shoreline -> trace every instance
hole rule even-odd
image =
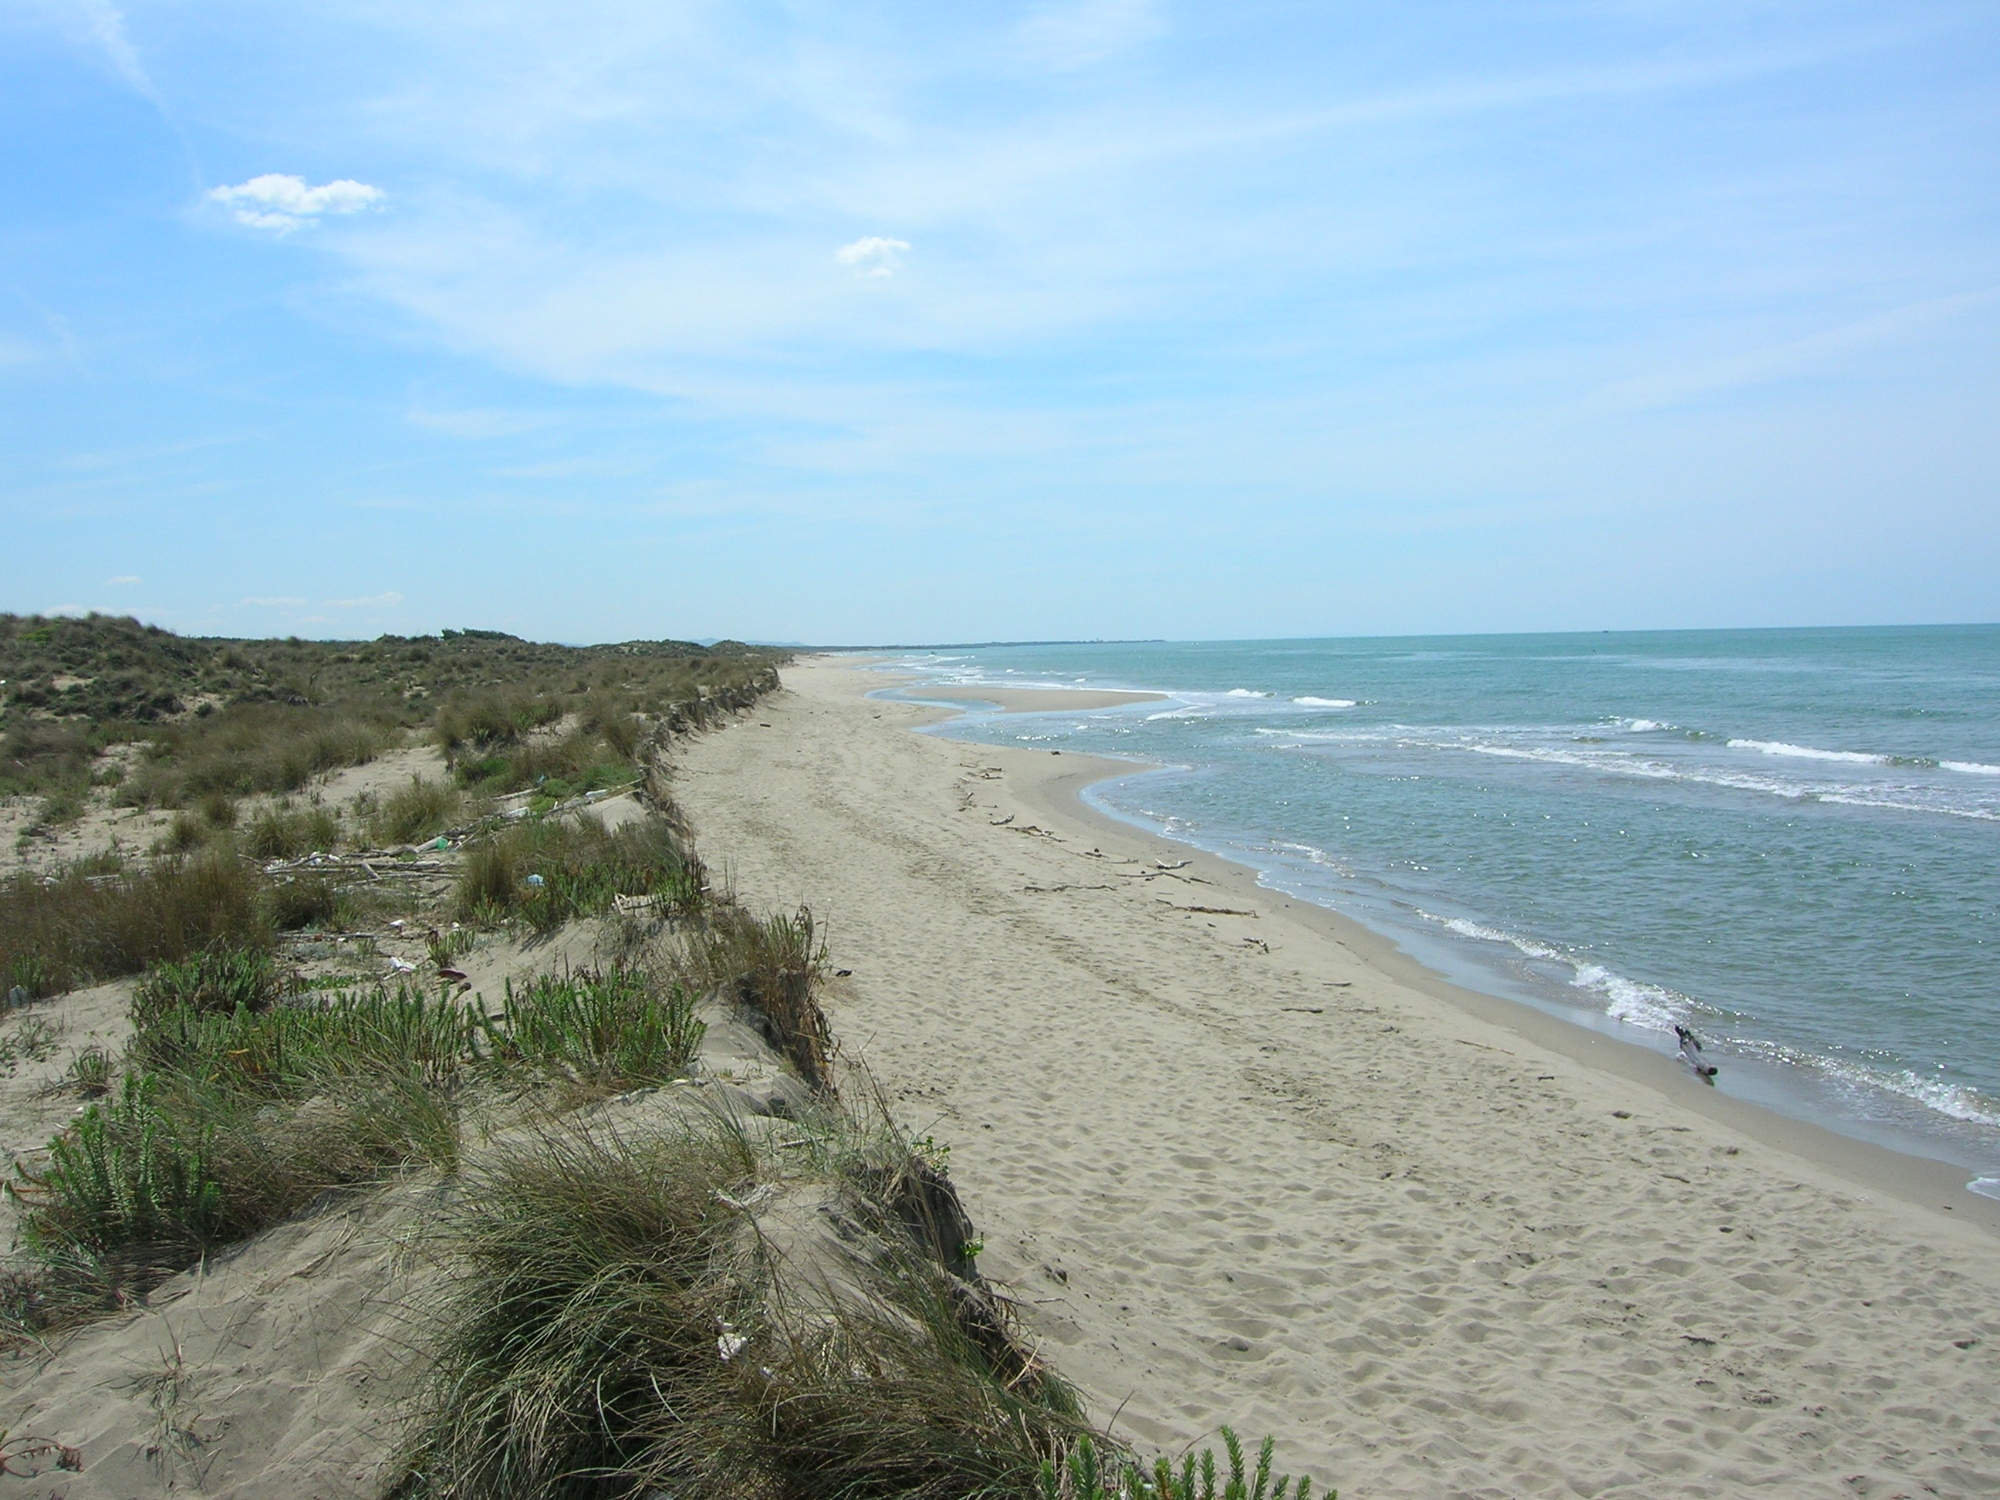
[[[1131,763],[916,734],[947,711],[863,695],[883,677],[803,660],[750,722],[689,744],[675,790],[702,840],[730,850],[733,889],[756,907],[811,905],[842,971],[825,994],[832,1026],[910,1133],[949,1145],[951,1174],[985,1240],[979,1262],[1092,1412],[1144,1448],[1171,1452],[1224,1424],[1274,1435],[1287,1464],[1367,1495],[1586,1495],[1683,1500],[1763,1486],[1784,1494],[1866,1496],[2000,1489],[2000,1434],[1989,1415],[2000,1356],[2000,1267],[1981,1199],[1947,1210],[1923,1164],[1717,1097],[1658,1055],[1444,984],[1350,919],[1258,886],[1253,871],[1093,812],[1075,794]]]
[[[1085,826],[1147,839],[1172,858],[1193,858],[1209,878],[1234,890],[1238,900],[1275,902],[1303,923],[1319,923],[1326,935],[1361,955],[1385,975],[1510,1030],[1583,1066],[1614,1073],[1759,1141],[1847,1177],[1859,1187],[2000,1234],[2000,1200],[1970,1190],[1978,1171],[1945,1160],[1850,1135],[1830,1125],[1695,1085],[1677,1057],[1511,998],[1462,984],[1411,954],[1395,935],[1333,908],[1266,886],[1256,867],[1178,840],[1094,806],[1084,794],[1094,786],[1167,767],[1158,762],[1109,758],[1068,751],[1057,753],[1078,764],[1053,779],[1063,792],[1040,803],[1048,817],[1073,817]],[[943,693],[924,691],[922,699],[887,699],[927,707],[931,700],[1000,703],[1002,714],[1087,709],[1140,700],[1163,701],[1168,694],[1077,690],[1090,703],[1066,697],[1071,690],[1057,688],[1022,691],[1036,706],[1012,707],[1003,698],[1017,690],[979,688]],[[878,659],[854,668],[888,679],[878,692],[923,682],[880,665]],[[924,729],[954,721],[942,716]]]
[[[1315,927],[1392,980],[1433,996],[1586,1067],[1644,1087],[1678,1108],[1692,1110],[1764,1144],[1846,1177],[1860,1188],[2000,1235],[2000,1202],[1969,1191],[1966,1168],[1859,1140],[1825,1126],[1699,1086],[1676,1058],[1541,1011],[1526,1003],[1462,986],[1408,954],[1396,939],[1338,911],[1262,886],[1253,868],[1124,822],[1089,805],[1082,794],[1090,785],[1133,772],[1131,763],[1067,753],[1064,758],[1095,762],[1045,782],[1041,806],[1052,819],[1064,817],[1107,831],[1114,829],[1150,839],[1175,857],[1195,859],[1193,866],[1238,900],[1275,902],[1291,919]]]

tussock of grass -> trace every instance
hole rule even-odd
[[[178,961],[213,947],[259,948],[270,940],[255,877],[236,860],[220,852],[162,861],[141,872],[100,872],[96,865],[79,865],[51,879],[25,872],[0,883],[0,975],[39,996],[137,972],[151,963]]]
[[[646,1140],[555,1133],[500,1158],[471,1181],[447,1236],[462,1269],[438,1320],[429,1375],[416,1420],[404,1496],[457,1500],[551,1500],[646,1493],[670,1480],[648,1453],[650,1433],[677,1420],[698,1422],[716,1402],[717,1331],[740,1315],[748,1291],[724,1269],[738,1219],[721,1196],[741,1192],[757,1173],[755,1157],[739,1138],[714,1130]]]
[[[580,969],[540,975],[517,989],[510,981],[501,1012],[486,1023],[495,1062],[605,1093],[659,1082],[685,1074],[706,1028],[695,1016],[696,995],[677,979],[665,979],[641,969],[614,966],[605,970]]]
[[[963,1286],[905,1241],[881,1239],[872,1260],[855,1262],[862,1295],[834,1299],[820,1290],[788,1302],[739,1210],[765,1168],[741,1138],[718,1128],[635,1140],[589,1134],[551,1135],[504,1159],[474,1183],[447,1235],[462,1270],[438,1322],[430,1378],[419,1408],[404,1495],[479,1500],[694,1494],[726,1500],[832,1497],[931,1500],[1034,1494],[1042,1463],[1061,1458],[1084,1429],[1070,1392],[1041,1369],[1005,1376],[964,1328],[956,1304]]]
[[[310,927],[329,927],[337,923],[341,905],[340,892],[332,881],[321,876],[302,875],[281,878],[263,893],[263,903],[266,916],[272,927],[281,932],[293,932]]]
[[[595,816],[584,814],[572,819],[551,819],[503,830],[467,852],[457,888],[454,907],[462,920],[492,920],[519,915],[539,931],[551,932],[573,918],[594,915],[611,907],[615,896],[651,896],[683,916],[701,909],[705,877],[700,861],[662,820],[633,821],[609,832]]]
[[[243,850],[252,857],[265,860],[294,859],[306,854],[330,852],[341,843],[341,831],[338,817],[323,805],[300,808],[267,807],[258,812],[243,835]]]
[[[717,906],[705,928],[689,936],[688,953],[696,972],[743,1003],[757,1019],[768,1041],[816,1089],[831,1090],[835,1045],[831,1030],[817,1000],[817,989],[825,974],[826,952],[809,907],[760,919],[735,906]]]
[[[464,799],[458,790],[446,784],[412,776],[408,783],[394,789],[380,803],[371,820],[371,833],[378,844],[388,845],[413,843],[435,835],[452,825],[462,812]]]

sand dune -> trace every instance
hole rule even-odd
[[[908,1123],[953,1143],[953,1169],[987,1241],[981,1268],[1007,1281],[1060,1367],[1141,1443],[1174,1446],[1224,1423],[1277,1434],[1285,1467],[1309,1469],[1353,1496],[1953,1495],[2000,1492],[2000,1246],[1950,1172],[1837,1142],[1714,1096],[1664,1061],[1495,1002],[1460,1001],[1345,923],[1257,889],[1243,872],[1176,849],[1083,813],[1068,792],[1103,768],[1040,752],[991,750],[908,733],[931,712],[861,698],[884,679],[830,663],[802,663],[749,723],[689,744],[676,790],[752,903],[810,902],[830,923],[836,963],[854,971],[830,995],[836,1030],[877,1069]]]

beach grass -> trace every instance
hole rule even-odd
[[[568,921],[610,910],[619,896],[647,898],[670,913],[688,917],[702,910],[707,879],[701,862],[663,819],[644,819],[609,830],[591,813],[569,817],[541,819],[498,831],[468,850],[457,885],[454,909],[461,920],[492,922],[519,915],[538,932],[552,932]]]
[[[370,821],[370,831],[376,843],[383,846],[412,843],[434,836],[451,826],[464,810],[465,798],[458,789],[448,784],[413,775],[406,783],[396,787],[380,800]]]
[[[51,877],[23,871],[0,882],[0,976],[9,988],[19,984],[37,997],[138,972],[151,963],[180,961],[210,948],[255,949],[268,945],[270,931],[256,875],[226,851],[167,857],[141,869],[128,869],[114,860],[83,861]]]
[[[707,983],[732,995],[757,1018],[768,1042],[817,1090],[832,1089],[835,1040],[816,996],[828,966],[825,944],[808,907],[759,919],[734,903],[718,903],[705,925],[688,935],[688,960]]]
[[[685,1074],[705,1031],[695,1014],[698,996],[679,978],[617,965],[603,969],[564,969],[537,976],[517,987],[509,980],[500,1013],[482,1018],[495,1067],[519,1071],[541,1081],[558,1080],[599,1094],[658,1083]]]

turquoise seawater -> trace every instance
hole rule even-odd
[[[921,679],[898,696],[925,697],[927,682],[960,695],[980,685],[1145,688],[1169,699],[1115,710],[1022,716],[972,712],[937,731],[959,737],[1134,758],[1145,766],[1090,793],[1102,809],[1254,867],[1268,885],[1356,916],[1457,980],[1668,1051],[1676,1021],[1694,1026],[1721,1067],[1720,1087],[1854,1134],[2000,1176],[2000,626],[997,647],[908,653],[898,663]]]

